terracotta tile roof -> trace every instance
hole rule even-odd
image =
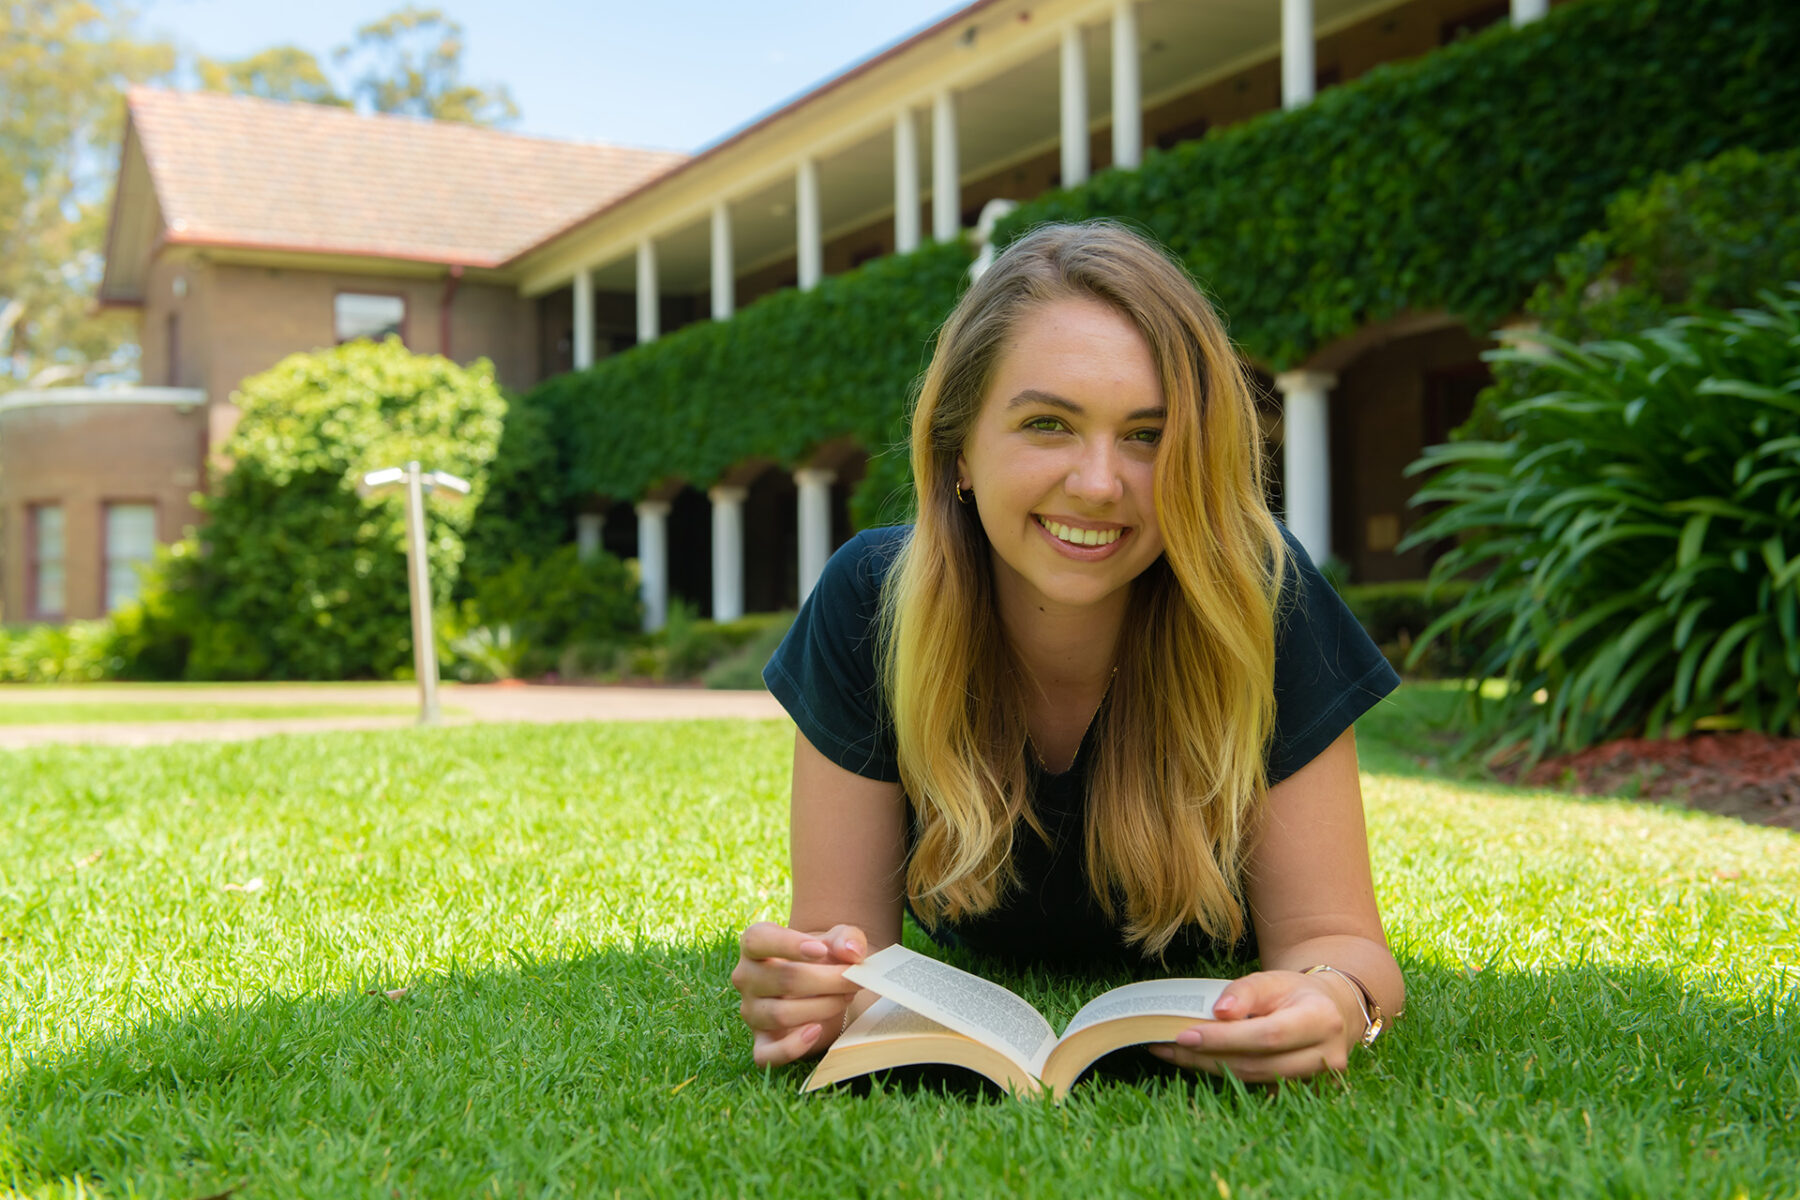
[[[689,158],[686,154],[527,137],[474,126],[385,115],[364,116],[345,109],[218,94],[133,88],[127,97],[130,117],[144,150],[170,242],[365,255],[494,267]]]

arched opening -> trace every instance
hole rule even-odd
[[[691,486],[685,486],[672,497],[667,530],[669,595],[671,600],[680,599],[702,618],[710,618],[712,614],[711,502],[703,492]]]
[[[1478,393],[1492,380],[1490,371],[1479,355],[1493,343],[1458,324],[1392,338],[1365,349],[1336,369],[1338,380],[1329,403],[1333,555],[1348,564],[1351,579],[1362,583],[1424,578],[1437,554],[1425,546],[1399,553],[1398,545],[1424,514],[1410,504],[1420,482],[1403,474],[1425,446],[1446,440],[1451,430],[1468,419]]]
[[[745,612],[769,612],[798,608],[798,570],[797,491],[791,473],[771,465],[748,482],[744,510],[745,546],[744,566]]]

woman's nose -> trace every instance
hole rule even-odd
[[[1116,454],[1109,444],[1087,447],[1072,467],[1067,483],[1067,488],[1072,497],[1097,505],[1116,502],[1123,494],[1123,485]]]

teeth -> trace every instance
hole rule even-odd
[[[1118,529],[1104,531],[1079,529],[1039,517],[1039,523],[1060,540],[1077,545],[1093,546],[1108,545],[1118,540],[1122,531]]]

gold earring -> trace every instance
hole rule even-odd
[[[973,493],[972,489],[965,497],[960,480],[955,483],[955,492],[958,502],[967,505],[973,497]]]

